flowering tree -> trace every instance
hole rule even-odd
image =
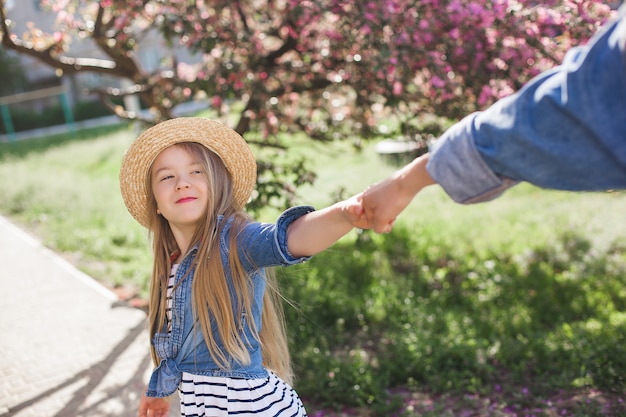
[[[497,100],[514,92],[535,75],[561,62],[565,52],[572,47],[585,42],[613,12],[609,6],[599,1],[577,0],[549,0],[541,2],[533,0],[396,0],[380,2],[366,1],[356,2],[357,6],[338,1],[336,14],[349,14],[350,9],[358,6],[359,12],[350,13],[358,18],[353,27],[359,28],[352,39],[359,48],[360,58],[366,69],[352,85],[355,90],[368,97],[379,96],[375,103],[381,103],[408,120],[415,119],[415,115],[425,112],[456,118],[486,107]]]
[[[425,113],[454,118],[487,106],[499,98],[512,93],[535,74],[559,62],[567,49],[588,39],[613,12],[602,0],[475,0],[240,0],[169,0],[42,0],[58,17],[58,32],[19,39],[12,31],[1,0],[0,32],[3,46],[35,57],[67,73],[91,71],[132,80],[131,88],[99,91],[105,99],[111,95],[138,94],[146,106],[152,109],[155,121],[170,118],[172,107],[199,94],[207,95],[216,109],[232,114],[237,107],[235,129],[249,140],[277,147],[278,132],[304,131],[310,138],[325,140],[347,137],[367,137],[377,133],[381,120],[399,119],[400,134],[411,134],[412,123]],[[185,47],[203,59],[193,64],[171,60],[168,65],[148,74],[134,57],[141,39],[149,28],[157,29],[172,48]],[[74,36],[92,39],[107,59],[96,60],[65,56],[68,44]],[[260,195],[280,196],[286,190],[277,176]],[[293,182],[308,181],[302,162]],[[275,172],[270,162],[261,163],[261,171]],[[115,107],[120,117],[139,117]]]

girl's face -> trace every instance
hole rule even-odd
[[[167,219],[172,229],[195,231],[196,223],[201,219],[208,207],[208,185],[202,164],[191,154],[181,147],[174,145],[162,151],[157,157],[152,165],[151,178],[152,189],[157,205],[158,212]]]

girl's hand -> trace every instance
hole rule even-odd
[[[138,417],[169,417],[171,397],[161,398],[150,397],[146,396],[145,391],[141,398],[138,411]]]
[[[372,227],[370,222],[367,217],[363,208],[362,201],[362,194],[359,194],[348,199],[342,202],[342,206],[341,211],[346,221],[353,227],[363,229],[367,229]]]

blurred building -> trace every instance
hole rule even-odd
[[[120,87],[124,80],[95,73],[88,72],[73,74],[65,74],[34,58],[21,54],[17,54],[12,51],[6,52],[20,61],[24,71],[25,83],[19,86],[14,93],[39,90],[55,92],[57,87],[61,87],[66,93],[72,106],[80,102],[97,100],[97,96],[85,94],[87,90],[100,87]],[[41,6],[41,0],[5,0],[8,19],[12,22],[11,31],[19,37],[37,35],[36,30],[51,34],[57,31],[56,26],[57,15]],[[179,62],[192,62],[196,59],[185,50],[179,50],[173,51],[167,47],[157,31],[150,31],[141,41],[137,53],[137,57],[142,68],[145,72],[150,73],[158,69],[164,60],[174,54]],[[70,44],[70,48],[64,55],[71,57],[108,59],[90,38],[82,39],[75,37]],[[53,95],[47,98],[43,97],[14,104],[10,106],[26,107],[36,111],[42,111],[48,106],[58,104],[59,98]]]

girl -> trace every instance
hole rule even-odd
[[[139,417],[163,417],[169,415],[169,398],[178,388],[182,416],[307,416],[302,403],[291,386],[292,376],[280,301],[276,295],[273,277],[265,271],[266,267],[299,263],[330,246],[354,227],[363,227],[366,223],[356,196],[319,211],[304,206],[292,208],[282,213],[275,224],[254,223],[243,209],[253,190],[256,180],[256,164],[250,148],[236,132],[215,121],[199,118],[178,118],[161,123],[145,131],[130,147],[124,157],[120,173],[121,193],[131,215],[150,231],[154,254],[154,261],[150,293],[149,324],[152,355],[155,367],[139,406]]]

